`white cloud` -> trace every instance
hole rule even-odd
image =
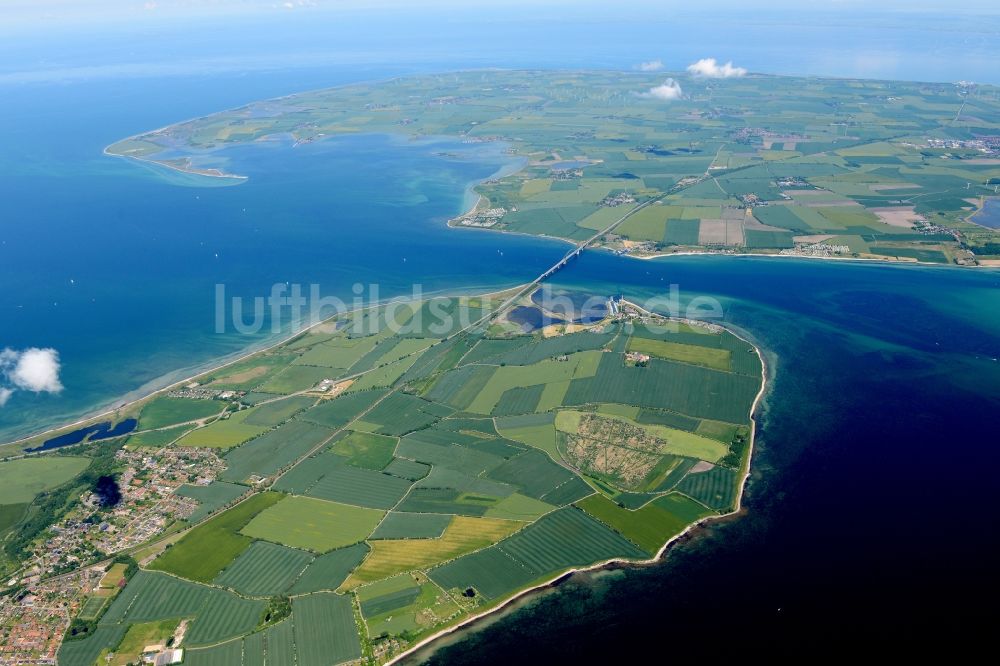
[[[719,65],[715,58],[704,58],[688,66],[686,70],[694,76],[710,78],[724,78],[741,77],[747,74],[747,69],[740,67],[734,67],[731,61]]]
[[[30,348],[19,352],[5,347],[0,353],[0,403],[1,407],[7,402],[15,390],[55,393],[62,391],[63,387],[59,379],[60,365],[58,352],[53,349]]]
[[[652,72],[662,70],[664,67],[663,63],[660,59],[655,60],[643,62],[638,65],[639,70],[645,72]]]
[[[668,101],[678,99],[683,96],[683,92],[679,83],[672,78],[668,78],[663,84],[654,87],[644,93],[640,93],[640,96],[645,97]]]

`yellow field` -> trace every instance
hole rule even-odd
[[[402,572],[425,568],[456,557],[462,554],[483,548],[499,541],[523,526],[522,522],[511,520],[455,516],[441,537],[434,539],[375,540],[371,542],[372,551],[361,565],[343,585],[342,589],[351,589],[365,583],[383,579]]]

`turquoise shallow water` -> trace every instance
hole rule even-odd
[[[455,289],[490,289],[514,284],[539,273],[565,251],[562,243],[449,229],[444,222],[467,205],[465,190],[469,182],[488,177],[511,162],[499,145],[469,146],[447,138],[412,142],[390,136],[357,136],[294,147],[287,143],[231,149],[226,156],[233,169],[251,178],[241,185],[221,186],[221,179],[188,176],[150,165],[100,155],[100,139],[81,141],[80,149],[12,169],[0,182],[0,195],[8,221],[0,241],[0,309],[5,315],[3,347],[52,347],[60,352],[64,390],[59,395],[16,392],[0,413],[0,439],[24,434],[117,401],[124,395],[184,376],[197,366],[289,333],[293,324],[286,310],[280,323],[252,335],[235,334],[230,323],[221,334],[216,327],[216,285],[224,285],[227,299],[267,297],[275,283],[318,285],[321,296],[337,296],[349,305],[356,300],[355,285],[363,285],[362,300],[375,300],[412,293],[416,285],[426,294]]]

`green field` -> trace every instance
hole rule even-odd
[[[261,434],[267,430],[267,426],[252,425],[245,422],[254,412],[256,408],[233,413],[228,418],[218,420],[204,427],[195,429],[175,443],[179,446],[227,448],[239,445]]]
[[[258,405],[252,414],[244,421],[249,425],[272,427],[284,422],[295,414],[311,406],[316,402],[315,398],[303,396],[295,396]]]
[[[190,649],[186,650],[183,663],[187,666],[223,666],[242,662],[243,641],[231,641],[220,645],[211,647]]]
[[[245,486],[219,481],[215,481],[205,486],[185,484],[177,489],[176,494],[198,500],[199,506],[188,519],[192,523],[198,522],[210,514],[234,501],[249,490]]]
[[[308,366],[290,365],[281,370],[260,387],[262,391],[270,393],[287,394],[310,389],[325,379],[332,379],[337,375],[326,368]]]
[[[488,599],[497,599],[523,586],[574,566],[615,558],[643,558],[647,555],[634,545],[580,510],[571,506],[547,515],[515,535],[496,545],[460,558],[430,571],[429,576],[445,589],[464,589],[471,587]]]
[[[316,344],[311,347],[296,360],[295,364],[345,369],[349,368],[362,357],[373,349],[377,341],[375,336],[363,338],[336,338],[327,342]]]
[[[436,625],[454,616],[459,610],[458,605],[440,588],[432,582],[421,583],[421,579],[406,575],[403,575],[366,586],[357,591],[361,612],[368,627],[369,635],[381,634],[411,636],[426,633]]]
[[[634,511],[623,508],[603,495],[593,495],[577,503],[579,507],[641,548],[648,553],[654,554],[671,538],[678,534],[694,521],[712,514],[702,506],[680,495],[675,494],[658,499]]]
[[[254,516],[279,502],[283,496],[277,493],[259,493],[191,530],[177,542],[171,546],[148,567],[153,570],[167,572],[186,579],[209,583],[241,553],[249,546],[252,540],[239,532]]]
[[[191,430],[194,426],[185,425],[159,430],[152,430],[130,435],[126,441],[128,447],[132,448],[139,447],[158,448],[171,443],[178,439],[183,435]]]
[[[377,391],[368,391],[344,395],[332,400],[324,401],[300,415],[299,419],[334,429],[338,429],[346,425],[354,418],[369,408],[385,394]]]
[[[417,481],[427,476],[431,466],[421,463],[400,458],[396,458],[385,467],[384,471],[395,476],[413,481]]]
[[[293,600],[293,614],[297,657],[296,662],[299,666],[326,666],[356,659],[361,656],[361,645],[355,624],[351,601],[349,597],[328,593],[316,593],[307,596],[297,597]]]
[[[141,430],[150,429],[156,429],[172,425],[201,419],[221,413],[227,404],[216,400],[177,398],[161,396],[151,401],[142,408],[137,429]]]
[[[731,365],[731,352],[727,350],[683,344],[638,337],[631,337],[628,342],[627,351],[643,353],[660,358],[699,365],[729,372]]]
[[[521,494],[534,499],[546,501],[547,497],[553,496],[557,490],[567,485],[574,486],[579,497],[586,496],[591,491],[574,473],[555,463],[545,454],[536,450],[529,450],[507,461],[489,472],[489,478],[518,487]],[[557,503],[567,503],[572,500]]]
[[[241,531],[243,535],[267,540],[276,543],[321,553],[362,541],[371,533],[383,516],[383,512],[377,510],[352,506],[308,497],[289,496],[274,504],[254,517]]]
[[[29,503],[40,493],[59,486],[75,477],[88,467],[91,459],[75,456],[48,456],[24,458],[0,463],[0,505]]]
[[[283,593],[298,577],[313,560],[312,554],[300,550],[262,541],[256,541],[215,578],[214,584],[228,587],[243,595],[250,596],[271,596]]]
[[[736,483],[738,475],[734,470],[716,466],[709,471],[689,474],[678,484],[677,489],[709,507],[721,511],[732,509],[738,490]]]
[[[418,360],[418,354],[413,354],[384,366],[378,367],[363,374],[350,388],[349,391],[362,391],[375,388],[389,388]]]
[[[94,596],[87,598],[80,610],[78,615],[81,619],[91,621],[97,618],[107,602],[107,597]]]
[[[272,664],[276,666],[295,666],[295,638],[293,620],[289,619],[265,629],[264,638],[266,649],[267,664]]]
[[[566,361],[550,360],[543,360],[529,366],[506,366],[498,368],[472,402],[466,409],[471,413],[491,414],[505,392],[511,389],[568,381],[576,377],[577,366],[585,357],[581,354],[572,354]],[[524,411],[534,411],[534,403],[531,408]],[[590,362],[585,369],[589,370]]]
[[[308,565],[289,590],[290,594],[298,594],[321,591],[332,591],[337,589],[360,563],[369,552],[369,548],[364,542],[347,547],[336,549],[317,557]]]
[[[404,393],[393,393],[371,410],[365,417],[364,421],[377,425],[379,433],[392,436],[400,436],[423,428],[452,413],[451,408]]]
[[[619,403],[678,412],[690,416],[737,423],[743,422],[746,418],[760,385],[760,376],[739,375],[682,363],[652,359],[647,367],[625,367],[620,356],[604,353],[597,375],[592,378],[579,378],[572,381],[564,403],[570,405],[594,403]]]
[[[497,419],[497,427],[501,434],[508,438],[534,447],[546,452],[553,460],[561,460],[556,444],[556,433],[553,414],[539,414],[523,417],[514,417]]]
[[[411,514],[396,512],[389,512],[371,536],[371,539],[397,539],[418,538],[423,539],[440,537],[451,522],[451,517],[443,514]]]
[[[383,470],[392,460],[396,444],[398,440],[394,437],[389,437],[368,433],[352,432],[345,438],[338,440],[333,448],[335,452],[348,458],[349,464],[359,467],[372,470]]]
[[[306,491],[309,496],[341,503],[386,510],[392,508],[406,493],[412,484],[409,480],[370,470],[344,465],[332,469]]]
[[[515,493],[501,500],[485,512],[485,517],[499,518],[512,520],[533,521],[556,508],[556,506],[535,498],[523,495],[519,493]]]
[[[222,478],[233,481],[243,481],[251,476],[268,477],[304,455],[330,437],[334,433],[330,429],[300,421],[291,421],[227,453],[225,457],[227,468],[222,474]]]
[[[101,626],[151,622],[169,619],[194,618],[186,637],[188,645],[201,645],[239,636],[250,631],[256,625],[264,605],[262,601],[251,601],[222,590],[184,581],[162,573],[139,571],[112,604],[100,621]],[[84,640],[89,641],[96,639],[92,637]]]

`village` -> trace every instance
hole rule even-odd
[[[145,448],[123,448],[115,455],[121,499],[113,508],[102,509],[96,494],[88,491],[80,498],[80,502],[34,544],[21,572],[4,582],[7,590],[0,599],[0,666],[31,664],[55,664],[57,650],[72,620],[90,594],[97,592],[108,565],[104,562],[111,556],[131,550],[157,537],[173,524],[190,516],[199,505],[195,500],[175,493],[183,484],[208,485],[222,470],[225,464],[213,449],[166,447],[158,450]]]

